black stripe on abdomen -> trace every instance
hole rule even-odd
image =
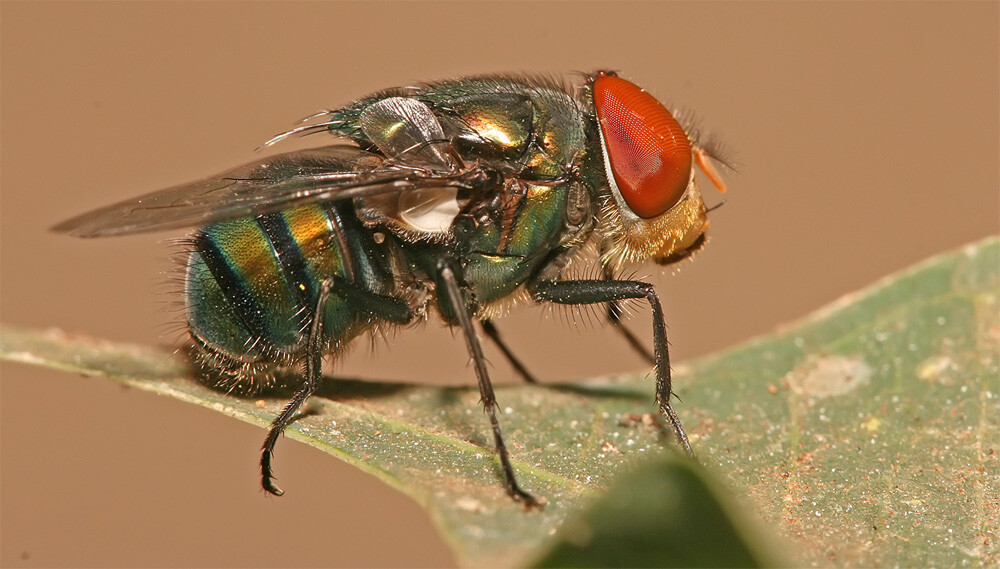
[[[307,263],[297,242],[293,236],[284,215],[279,212],[261,215],[257,217],[258,223],[269,241],[300,307],[304,307],[302,324],[306,323],[314,310],[317,296],[315,283]]]
[[[255,296],[249,289],[245,278],[231,262],[226,254],[206,230],[200,230],[194,238],[194,247],[209,269],[223,293],[233,308],[236,316],[248,332],[258,338],[269,338],[269,329],[263,315],[263,310]]]

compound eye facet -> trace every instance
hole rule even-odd
[[[635,214],[642,218],[652,218],[661,215],[681,200],[689,184],[693,160],[691,144],[686,133],[670,112],[656,99],[632,83],[613,75],[600,74],[593,82],[593,99],[606,150],[606,162],[624,201]]]

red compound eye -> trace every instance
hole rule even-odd
[[[636,215],[643,218],[652,218],[662,214],[680,201],[689,183],[692,166],[692,149],[687,135],[673,116],[660,102],[631,82],[612,75],[600,75],[593,82],[594,103],[603,136],[611,172],[624,200]]]

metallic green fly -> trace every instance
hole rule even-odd
[[[622,266],[647,260],[667,265],[689,256],[704,244],[709,221],[693,168],[697,164],[720,190],[725,189],[710,161],[710,155],[653,96],[614,73],[601,71],[585,77],[578,85],[547,79],[516,76],[481,76],[386,90],[309,118],[304,125],[271,139],[325,132],[340,138],[335,145],[271,156],[203,180],[162,190],[70,219],[54,229],[83,237],[119,235],[196,226],[186,255],[185,292],[186,316],[195,358],[201,369],[226,388],[255,389],[273,384],[276,370],[302,366],[294,397],[272,423],[260,460],[263,489],[281,495],[273,481],[271,458],[279,434],[322,381],[321,365],[325,354],[337,355],[356,335],[421,320],[434,310],[449,325],[460,327],[472,358],[509,495],[531,507],[540,503],[517,483],[501,433],[496,400],[475,329],[476,321],[528,381],[535,381],[505,345],[491,319],[517,301],[576,305],[606,303],[609,322],[618,325],[622,301],[647,301],[653,314],[653,353],[646,355],[656,367],[656,399],[684,452],[692,453],[687,436],[671,404],[671,378],[665,326],[659,299],[651,283],[617,278]],[[593,250],[605,278],[569,279],[566,268]],[[639,342],[618,326],[635,347]]]

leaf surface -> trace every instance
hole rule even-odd
[[[747,503],[768,525],[796,544],[797,562],[819,566],[996,566],[1000,558],[1000,468],[1000,240],[991,238],[929,260],[846,297],[785,330],[717,356],[705,358],[679,370],[685,422],[697,437],[696,447],[707,470],[722,474],[729,486],[744,491]]]

